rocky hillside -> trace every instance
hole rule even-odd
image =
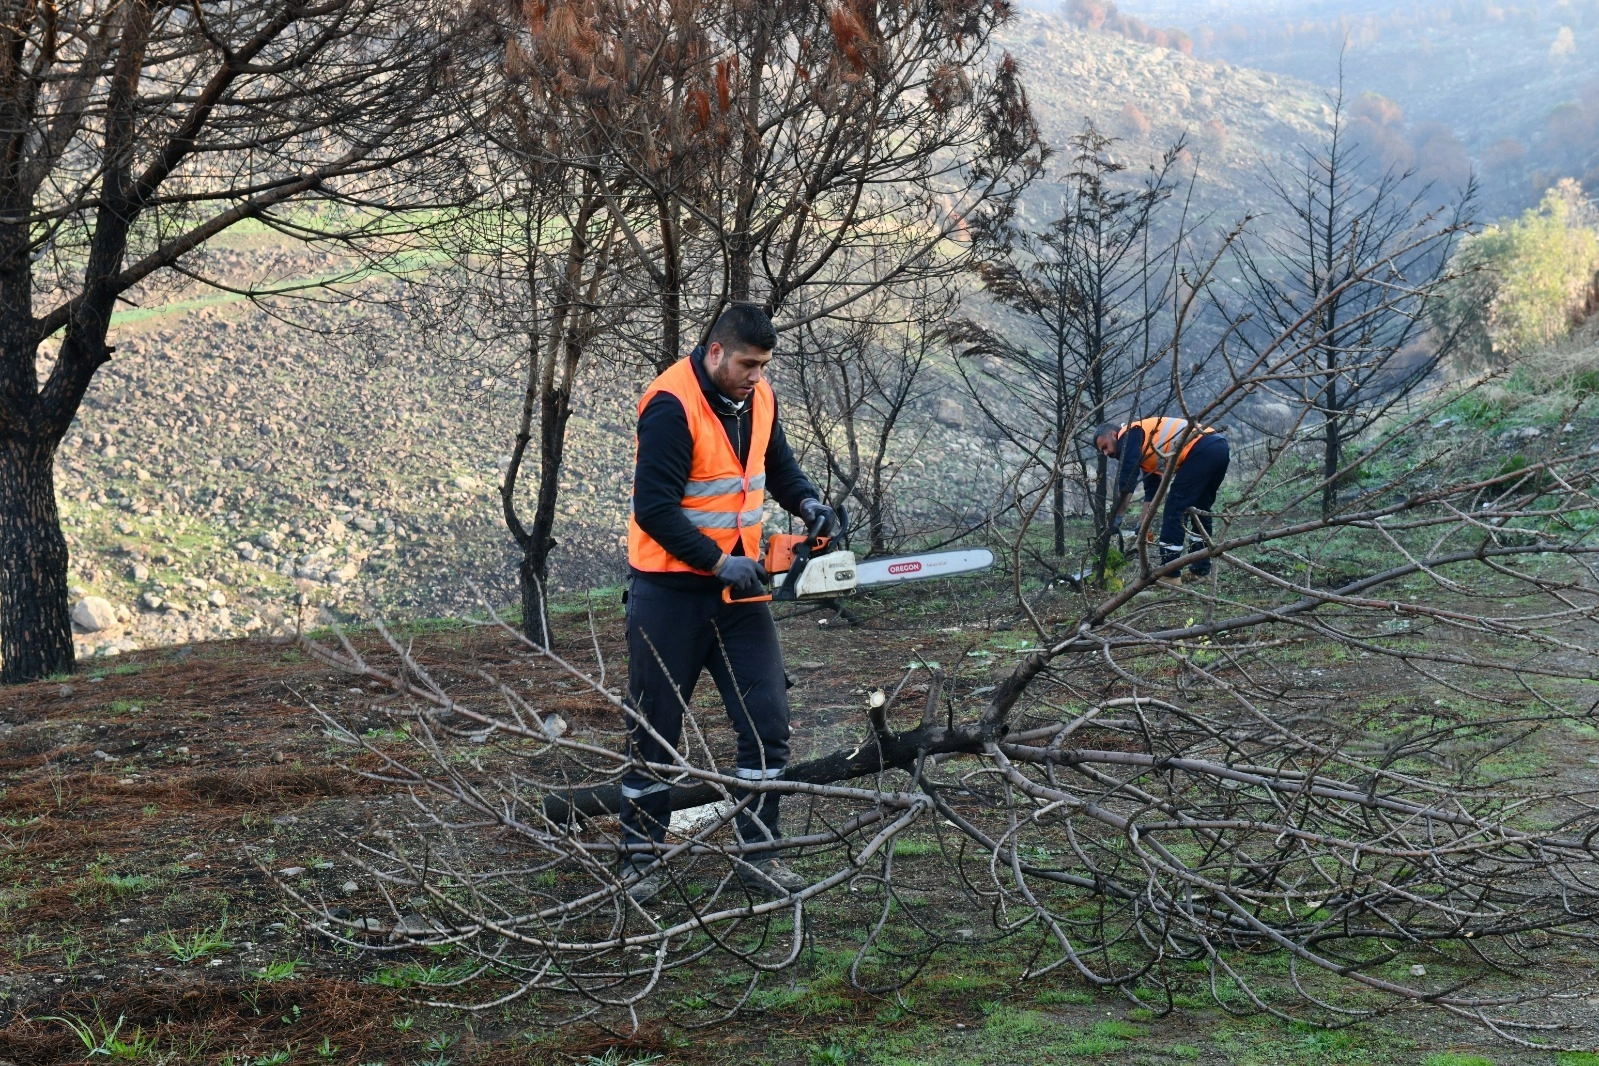
[[[1122,140],[1122,152],[1135,171],[1183,136],[1189,147],[1182,176],[1195,175],[1195,206],[1213,214],[1215,225],[1230,225],[1252,207],[1251,194],[1259,188],[1263,166],[1288,163],[1299,145],[1315,140],[1326,117],[1326,90],[1316,85],[1281,75],[1196,59],[1179,51],[1131,41],[1121,37],[1078,30],[1059,17],[1023,11],[1005,31],[1000,41],[1020,62],[1033,106],[1047,141],[1060,148],[1090,119],[1103,131]],[[1030,217],[1041,222],[1058,207],[1047,180],[1030,195]],[[1070,166],[1064,150],[1052,161],[1057,172]]]
[[[406,316],[378,301],[263,307],[228,297],[191,291],[118,322],[115,359],[100,373],[58,457],[58,490],[71,554],[81,653],[114,655],[140,646],[211,639],[294,624],[320,604],[351,612],[368,607],[399,617],[449,615],[488,601],[514,602],[514,547],[503,525],[498,490],[521,399],[519,379],[433,360]],[[609,361],[598,365],[576,401],[555,563],[555,591],[615,582],[624,572],[633,411],[644,372]],[[934,501],[970,500],[995,473],[991,452],[955,399],[929,401],[927,434],[905,477],[905,493]],[[220,254],[240,274],[282,249],[244,241]],[[326,267],[306,259],[300,273],[314,276]]]

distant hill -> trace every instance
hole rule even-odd
[[[1458,139],[1481,180],[1484,217],[1511,215],[1532,204],[1562,177],[1576,177],[1592,190],[1599,185],[1599,0],[1505,0],[1495,3],[1446,0],[1194,0],[1118,0],[1121,15],[1157,26],[1177,25],[1190,36],[1196,56],[1294,75],[1326,87],[1336,83],[1341,69],[1350,96],[1376,92],[1397,104],[1395,123],[1413,144],[1432,139],[1428,127],[1443,127]],[[1424,143],[1414,161],[1427,165]],[[1040,5],[1059,10],[1054,0],[1036,0]]]
[[[998,39],[1020,62],[1030,98],[1047,140],[1059,148],[1091,118],[1100,129],[1120,139],[1127,161],[1142,165],[1185,134],[1197,175],[1196,206],[1215,215],[1217,225],[1228,225],[1255,205],[1263,165],[1287,164],[1298,145],[1313,142],[1327,119],[1327,90],[1296,78],[1197,59],[1178,50],[1139,43],[1118,36],[1076,29],[1062,18],[1037,12],[1021,12]],[[1029,197],[1029,213],[1041,222],[1053,208],[1050,181],[1045,181]],[[1060,152],[1053,161],[1058,169],[1068,162]]]

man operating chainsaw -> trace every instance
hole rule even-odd
[[[1230,453],[1226,437],[1215,429],[1175,417],[1158,416],[1127,423],[1102,425],[1096,434],[1095,447],[1107,457],[1119,460],[1116,498],[1109,529],[1118,534],[1136,484],[1142,475],[1145,502],[1152,501],[1164,477],[1170,477],[1159,534],[1160,564],[1169,564],[1187,551],[1200,549],[1199,530],[1208,538],[1212,529],[1211,511],[1229,465]],[[1202,557],[1189,566],[1190,572],[1198,578],[1210,574],[1211,559]],[[1161,578],[1162,584],[1181,585],[1181,573]],[[1198,528],[1189,524],[1188,511],[1197,511]],[[1189,548],[1188,533],[1195,535]]]
[[[758,305],[734,304],[719,316],[704,346],[656,377],[638,404],[636,462],[628,542],[631,578],[626,612],[629,659],[629,703],[640,719],[630,725],[630,752],[636,763],[623,777],[621,811],[624,844],[632,846],[623,868],[632,898],[642,903],[658,894],[664,883],[658,860],[670,818],[668,773],[646,769],[641,763],[670,764],[681,734],[683,711],[703,670],[710,670],[737,734],[736,777],[747,782],[779,779],[788,760],[790,727],[786,677],[774,622],[765,602],[727,602],[762,595],[768,575],[760,564],[762,527],[767,497],[831,537],[838,535],[838,518],[799,468],[778,419],[774,394],[764,376],[778,339],[769,317]],[[748,796],[734,826],[744,851],[738,874],[750,889],[773,896],[796,890],[806,882],[762,846],[780,838],[778,795],[758,792]]]

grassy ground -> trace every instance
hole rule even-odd
[[[1041,945],[1033,929],[1001,935],[961,892],[930,828],[898,843],[904,910],[944,943],[899,991],[872,996],[848,979],[869,901],[840,892],[817,914],[801,965],[764,983],[734,1021],[694,1029],[743,988],[705,969],[651,1001],[641,1029],[625,1036],[586,1026],[552,1026],[561,1003],[523,1004],[471,1016],[412,1003],[419,982],[450,974],[458,959],[423,950],[363,955],[333,948],[306,925],[273,883],[270,870],[358,915],[378,902],[374,890],[340,853],[338,833],[357,838],[394,818],[404,801],[333,766],[350,754],[306,712],[310,703],[366,723],[378,744],[408,745],[407,735],[377,711],[372,695],[287,644],[258,639],[144,652],[97,664],[98,672],[6,691],[0,702],[0,1059],[22,1066],[106,1058],[131,1062],[286,1063],[645,1063],[964,1064],[1025,1062],[1306,1064],[1393,1063],[1597,1066],[1599,1057],[1514,1052],[1477,1029],[1433,1014],[1408,1014],[1331,1032],[1225,1013],[1196,973],[1163,1017],[1063,973],[1021,983],[1018,979]],[[862,603],[863,628],[816,624],[826,616],[797,614],[780,625],[790,665],[801,679],[794,693],[799,758],[859,737],[865,691],[894,682],[910,660],[941,661],[972,688],[1011,666],[1027,646],[998,589],[973,584],[908,588]],[[1301,644],[1277,652],[1279,668],[1304,676],[1324,698],[1395,709],[1458,696]],[[449,664],[474,663],[510,676],[530,670],[495,632],[445,625],[418,635],[425,662],[450,684],[471,684]],[[1592,737],[1556,737],[1528,757],[1586,772]],[[863,959],[862,977],[878,979],[917,954],[907,931]],[[615,590],[592,597],[602,652],[620,652],[621,620]],[[574,693],[565,703],[551,679],[532,677],[577,731],[600,724]],[[1540,959],[1551,974],[1579,977],[1594,960],[1549,947]],[[586,646],[587,604],[557,619],[566,647]],[[1237,959],[1258,977],[1287,976],[1281,958]],[[1599,1005],[1562,1006],[1579,1031]]]

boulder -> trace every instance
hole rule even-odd
[[[1249,419],[1261,432],[1274,437],[1286,436],[1294,427],[1295,413],[1288,404],[1280,402],[1264,402],[1255,405]]]
[[[939,400],[933,419],[940,424],[950,428],[959,429],[964,427],[964,410],[958,402],[951,398],[946,397]]]
[[[74,607],[71,613],[71,622],[80,632],[93,633],[109,629],[117,625],[116,610],[109,601],[97,596],[85,596]]]

